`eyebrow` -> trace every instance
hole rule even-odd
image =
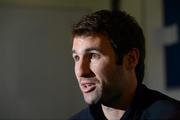
[[[85,49],[85,52],[96,51],[101,52],[101,50],[97,48],[93,47],[91,48],[89,48]],[[72,50],[72,53],[76,53],[76,50]]]

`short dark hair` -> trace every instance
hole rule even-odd
[[[145,40],[143,32],[141,28],[133,17],[123,11],[117,11],[101,10],[85,16],[78,22],[78,23],[74,25],[72,32],[73,37],[76,36],[89,36],[95,34],[102,34],[106,36],[114,49],[118,59],[118,64],[122,64],[122,60],[124,55],[128,53],[132,48],[136,48],[140,51],[140,56],[138,64],[135,69],[136,75],[138,82],[143,82],[144,72],[145,46]]]

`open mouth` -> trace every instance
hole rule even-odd
[[[81,90],[85,93],[89,93],[96,89],[96,84],[91,82],[84,82],[86,83],[82,83],[81,86]]]

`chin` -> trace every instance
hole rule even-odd
[[[89,96],[84,96],[84,99],[87,104],[92,105],[98,103],[99,99],[99,97],[94,97],[96,98]]]
[[[85,102],[89,105],[93,105],[97,103],[97,101],[91,101],[85,100]]]

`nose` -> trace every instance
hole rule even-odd
[[[83,59],[79,60],[76,64],[75,62],[75,72],[77,77],[91,77],[92,73],[91,69],[90,68],[90,61],[87,59]]]

